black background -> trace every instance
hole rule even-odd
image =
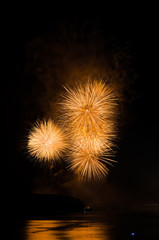
[[[111,200],[107,202],[130,204],[134,201],[138,203],[156,203],[159,201],[158,148],[158,85],[157,64],[157,33],[155,12],[155,8],[147,6],[119,6],[110,7],[104,4],[103,6],[90,3],[86,7],[83,3],[72,6],[63,6],[62,2],[59,6],[55,5],[45,8],[34,8],[30,6],[23,6],[13,11],[12,16],[8,14],[9,24],[8,34],[9,64],[7,75],[7,89],[5,97],[5,101],[7,112],[7,142],[6,149],[8,156],[6,173],[9,184],[7,186],[7,192],[12,196],[13,204],[11,207],[18,206],[19,202],[25,203],[25,197],[33,191],[34,179],[38,179],[39,183],[43,189],[47,188],[48,184],[54,184],[53,191],[58,194],[72,195],[78,197],[87,202],[91,201],[92,195],[94,198],[94,204],[103,206],[109,197]],[[62,174],[67,174],[62,181],[59,177],[53,178],[46,165],[44,169],[39,164],[35,164],[28,158],[25,147],[25,138],[30,128],[36,119],[45,117],[44,113],[39,107],[38,103],[33,99],[35,86],[37,83],[39,90],[41,87],[37,79],[28,79],[26,76],[26,67],[29,62],[29,58],[27,58],[27,44],[44,34],[48,34],[54,37],[58,36],[58,24],[65,26],[73,24],[78,28],[75,30],[81,29],[84,24],[88,24],[88,31],[86,27],[86,39],[89,34],[89,27],[96,23],[102,31],[104,42],[108,39],[115,39],[114,42],[109,40],[111,48],[121,46],[125,47],[128,41],[128,55],[133,56],[133,60],[131,60],[131,67],[137,76],[130,88],[123,93],[124,99],[122,103],[120,134],[116,159],[119,162],[111,169],[106,181],[99,183],[78,183],[79,195],[71,189],[77,186],[72,183],[74,176],[65,172],[65,166],[62,166]],[[63,184],[65,180],[68,181],[68,186]],[[85,40],[81,40],[81,44],[85,44]],[[61,171],[57,168],[57,172]]]

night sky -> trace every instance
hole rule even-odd
[[[159,176],[158,171],[159,167],[158,154],[158,106],[157,102],[158,94],[158,76],[156,72],[156,22],[154,18],[149,19],[149,13],[143,9],[129,7],[121,12],[117,9],[112,9],[93,6],[89,10],[82,7],[76,6],[74,10],[61,10],[59,6],[53,6],[50,11],[44,9],[32,11],[16,10],[9,30],[11,48],[9,58],[13,69],[13,73],[7,83],[7,91],[5,99],[7,99],[7,151],[9,155],[7,171],[9,182],[7,190],[16,203],[31,193],[44,193],[63,194],[79,198],[83,201],[98,207],[112,204],[127,205],[159,202]],[[62,91],[65,84],[72,85],[76,81],[93,72],[109,78],[117,88],[119,96],[119,117],[118,121],[119,129],[116,154],[114,167],[110,167],[110,172],[106,179],[99,183],[93,182],[79,183],[74,175],[66,171],[66,164],[63,160],[62,165],[51,168],[46,165],[42,166],[28,157],[26,146],[26,137],[32,125],[36,120],[51,117],[56,118],[58,94]]]

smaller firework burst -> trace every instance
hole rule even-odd
[[[76,148],[74,148],[70,154],[71,158],[70,165],[70,170],[71,170],[78,175],[80,179],[84,180],[88,180],[88,181],[93,179],[96,180],[98,179],[99,180],[106,176],[108,173],[108,171],[107,164],[112,165],[112,162],[114,162],[114,160],[107,158],[106,157],[106,156],[103,157],[95,151],[94,152],[91,146],[90,149],[88,145],[82,145],[82,147],[79,143],[78,147],[76,143]]]
[[[29,152],[31,156],[35,157],[40,160],[52,160],[59,159],[67,148],[67,144],[66,137],[61,128],[59,128],[50,118],[49,120],[45,120],[40,122],[37,122],[30,132],[29,136],[28,137],[28,143],[27,148],[28,146],[28,152]]]

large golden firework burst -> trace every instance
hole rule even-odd
[[[63,110],[62,119],[65,128],[69,136],[72,148],[70,152],[71,158],[70,168],[83,178],[91,179],[92,178],[99,178],[107,174],[108,170],[105,163],[112,160],[106,158],[102,160],[101,155],[107,155],[112,152],[112,150],[114,143],[113,141],[116,136],[116,115],[117,99],[110,85],[106,85],[103,81],[92,81],[88,80],[85,84],[81,85],[76,85],[75,89],[65,88],[66,92],[63,96],[63,101],[61,105]]]

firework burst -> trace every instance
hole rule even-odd
[[[108,155],[112,150],[114,144],[113,141],[116,136],[115,118],[116,116],[116,97],[110,86],[102,82],[94,81],[89,81],[83,85],[76,86],[75,89],[64,88],[66,89],[66,93],[63,97],[62,107],[63,109],[62,119],[65,124],[65,127],[71,140],[72,149],[71,152],[72,160],[70,166],[70,168],[83,178],[91,179],[92,178],[99,178],[107,174],[108,170],[105,164],[108,160],[101,160],[100,156],[104,155]]]
[[[76,148],[72,150],[70,165],[70,169],[79,176],[80,179],[85,180],[89,180],[94,179],[94,180],[98,179],[98,180],[102,179],[105,175],[107,175],[109,170],[108,169],[106,163],[110,165],[112,165],[112,162],[116,162],[114,160],[106,158],[106,156],[102,156],[93,151],[92,147],[90,148],[87,146],[86,145],[81,147],[76,145]]]
[[[28,150],[31,156],[35,157],[40,160],[52,160],[59,159],[59,158],[66,149],[67,148],[67,144],[65,136],[63,132],[52,120],[48,120],[48,121],[45,120],[41,122],[37,122],[31,131],[28,137]]]

